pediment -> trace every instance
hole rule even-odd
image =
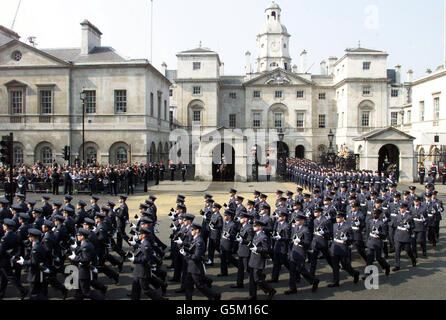
[[[70,64],[44,52],[38,49],[16,40],[13,40],[4,45],[0,47],[0,67],[32,67],[47,66],[51,67],[60,66],[66,66]],[[14,59],[15,53],[20,52],[20,59],[18,60]]]
[[[289,72],[280,68],[260,75],[246,82],[245,86],[282,86],[303,85],[311,85],[314,83],[295,74]]]
[[[388,128],[377,129],[365,134],[358,137],[353,140],[358,141],[365,141],[363,140],[372,141],[408,141],[415,140],[415,137],[412,136],[392,127],[386,127]]]

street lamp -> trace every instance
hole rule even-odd
[[[330,131],[328,135],[329,145],[329,152],[332,152],[333,151],[333,147],[334,135],[332,131],[332,129],[330,129]]]
[[[336,156],[333,149],[334,134],[332,131],[332,129],[330,129],[330,131],[328,135],[329,147],[327,154],[327,165],[334,164],[335,156]]]
[[[80,94],[80,99],[82,102],[82,156],[83,164],[85,164],[85,109],[86,93],[84,89],[83,88]]]
[[[252,155],[253,155],[254,160],[253,173],[253,177],[254,175],[257,182],[259,181],[258,170],[259,162],[258,164],[257,151],[257,145],[254,145],[251,150]]]

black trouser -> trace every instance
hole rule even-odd
[[[354,240],[353,242],[354,246],[358,253],[363,259],[366,263],[367,261],[366,253],[365,250],[365,245],[363,240]]]
[[[171,171],[171,179],[170,177],[171,181],[174,181],[174,171]]]
[[[430,226],[428,227],[428,231],[427,238],[428,236],[428,241],[432,243],[433,246],[436,246],[437,240],[436,231],[436,227],[434,226]]]
[[[172,262],[174,269],[173,279],[179,281],[181,280],[182,268],[183,261],[182,257],[183,257],[179,252],[179,250],[176,244],[172,246],[172,252],[171,254],[172,258]]]
[[[290,264],[288,260],[287,255],[279,252],[273,252],[273,261],[272,280],[274,281],[278,281],[280,273],[281,267],[283,265],[288,269],[290,269]]]
[[[129,182],[127,184],[127,191],[126,189],[127,195],[135,193],[134,192],[133,183]]]
[[[208,255],[209,261],[210,259],[212,263],[214,262],[215,250],[218,250],[219,248],[219,239],[213,239],[209,238],[209,242]]]
[[[64,183],[64,194],[68,194],[71,195],[72,193],[72,184],[71,182],[69,183]]]
[[[57,274],[55,270],[51,270],[51,272],[47,274],[45,274],[45,281],[43,285],[43,291],[45,295],[47,295],[48,287],[48,285],[51,285],[51,287],[59,291],[63,294],[64,294],[68,291],[66,287],[57,279]]]
[[[192,295],[194,286],[204,295],[210,300],[212,299],[216,299],[218,295],[211,290],[211,289],[207,287],[206,282],[207,282],[205,277],[204,274],[197,274],[188,273],[186,274],[185,289],[185,296],[186,300],[192,300]]]
[[[424,183],[424,179],[425,175],[423,174],[422,176],[420,173],[419,177],[419,181],[422,186]]]
[[[40,275],[37,275],[34,280],[30,281],[29,284],[29,298],[32,300],[42,300],[44,299],[43,290],[43,285],[40,278]]]
[[[423,255],[427,254],[426,253],[427,248],[426,243],[426,231],[423,231],[419,232],[415,231],[414,233],[415,237],[413,238],[412,239],[412,250],[414,254],[415,258],[418,258],[418,254],[417,250],[418,244],[420,244],[422,249]]]
[[[306,269],[305,264],[305,257],[301,257],[301,259],[291,259],[289,265],[289,271],[290,275],[289,282],[289,286],[290,290],[296,290],[296,280],[298,279],[298,275],[302,275],[309,284],[313,284],[315,280],[314,275],[313,275]]]
[[[383,249],[378,246],[377,246],[373,248],[367,248],[367,266],[372,265],[375,260],[380,264],[381,268],[385,270],[386,269],[390,268],[390,266],[386,260],[386,259],[382,257],[382,250]]]
[[[221,251],[220,255],[221,265],[220,263],[221,270],[221,274],[224,275],[228,275],[228,266],[229,264],[233,264],[236,267],[238,267],[238,262],[236,258],[232,255],[232,251],[227,251],[222,248]]]
[[[59,195],[59,184],[57,183],[53,183],[52,186],[52,194],[55,195]]]
[[[117,194],[117,186],[116,181],[115,183],[111,183],[109,184],[110,194],[116,196]]]
[[[406,243],[400,242],[396,240],[395,243],[395,267],[400,267],[400,259],[401,251],[404,249],[406,251],[412,262],[415,261],[415,257],[413,254],[411,243],[409,242]]]
[[[89,298],[92,300],[104,300],[105,298],[100,294],[96,291],[90,289],[91,281],[89,278],[87,279],[79,279],[79,288],[77,291],[77,295],[78,299]]]
[[[262,272],[265,270],[261,269],[252,269],[251,267],[250,273],[249,292],[249,296],[252,297],[257,297],[257,287],[259,287],[266,293],[264,294],[268,294],[273,290],[275,290],[265,281],[266,275]]]
[[[332,267],[331,256],[327,247],[316,246],[310,254],[310,272],[313,276],[314,278],[315,274],[317,265],[318,257],[319,252],[322,252],[328,264]]]
[[[160,181],[164,181],[164,172],[160,172]]]
[[[244,279],[244,275],[245,271],[249,273],[250,272],[249,270],[248,263],[249,257],[238,257],[238,264],[237,281],[237,285],[239,286],[243,286]]]
[[[142,290],[146,296],[153,300],[163,300],[162,296],[159,294],[149,286],[150,280],[150,278],[134,278],[132,284],[131,295],[131,299],[134,300],[140,300],[141,292]]]
[[[346,271],[353,277],[358,274],[358,271],[354,270],[351,264],[350,254],[348,253],[345,255],[332,255],[331,259],[332,263],[333,273],[333,282],[335,283],[339,283],[339,263],[341,263],[343,269]]]
[[[26,290],[18,279],[13,272],[11,267],[9,266],[5,266],[1,268],[0,269],[0,297],[3,297],[5,293],[7,288],[8,282],[11,282],[17,289],[21,294],[25,293]]]
[[[116,246],[116,250],[119,252],[123,253],[122,250],[122,244],[123,240],[125,240],[129,238],[127,234],[125,232],[125,222],[122,222],[123,225],[118,227],[117,231]]]
[[[182,174],[182,181],[185,182],[186,180],[185,176],[186,172],[183,171]]]
[[[394,251],[395,245],[395,239],[394,241],[396,230],[398,228],[391,226],[389,226],[389,237],[388,237],[390,244],[391,249],[393,249]]]

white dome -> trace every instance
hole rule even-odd
[[[280,33],[287,34],[287,28],[283,25],[281,24],[277,21],[268,21],[262,28],[260,32],[260,34],[273,33]]]
[[[266,8],[266,10],[273,9],[280,9],[279,5],[276,3],[274,2],[276,1],[272,1],[270,5]]]

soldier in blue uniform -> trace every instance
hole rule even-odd
[[[209,239],[208,258],[206,265],[213,266],[214,257],[215,253],[215,250],[220,251],[220,242],[223,225],[223,220],[221,215],[219,211],[222,207],[219,203],[214,203],[213,208],[213,213],[211,217],[209,225],[210,229]]]
[[[254,237],[254,233],[252,225],[249,221],[253,216],[249,213],[243,213],[240,219],[240,230],[236,236],[236,240],[239,244],[237,253],[238,257],[238,267],[237,278],[237,284],[230,287],[233,288],[243,288],[244,275],[245,271],[249,271],[248,265],[250,254],[250,246]]]
[[[385,224],[382,219],[383,213],[381,209],[375,209],[372,214],[372,218],[367,220],[366,235],[367,239],[366,243],[367,251],[367,266],[372,265],[375,260],[379,263],[381,267],[385,272],[387,277],[390,273],[390,266],[386,260],[382,257],[383,241],[386,236],[385,228]]]
[[[331,221],[322,215],[323,209],[321,208],[316,208],[314,212],[313,229],[313,236],[310,245],[309,249],[310,255],[310,272],[313,277],[315,276],[316,269],[318,257],[319,253],[321,252],[330,266],[332,266],[331,257],[329,250],[329,241],[332,237],[332,226]],[[295,218],[299,217],[299,215]]]
[[[234,243],[236,236],[238,228],[237,224],[233,221],[233,217],[235,213],[231,209],[227,209],[224,213],[224,219],[222,233],[220,243],[221,249],[220,258],[221,262],[220,267],[220,274],[216,275],[219,277],[224,277],[228,276],[228,265],[232,264],[236,267],[238,266],[238,262],[233,255]]]
[[[291,238],[291,229],[289,224],[287,220],[288,218],[288,214],[286,210],[279,210],[278,219],[275,224],[273,229],[272,238],[275,241],[273,247],[273,267],[271,279],[267,282],[274,283],[278,283],[281,267],[283,265],[288,269],[290,269],[290,266],[288,258],[288,251]]]
[[[432,195],[428,194],[425,202],[421,206],[421,198],[415,198],[414,205],[409,211],[413,217],[414,225],[414,236],[412,239],[412,248],[415,258],[418,258],[418,254],[417,249],[418,245],[421,245],[423,257],[427,257],[427,250],[426,241],[427,235],[428,213],[432,208],[431,201],[431,196]]]
[[[396,221],[397,228],[395,234],[395,265],[392,269],[393,272],[400,270],[400,258],[401,250],[405,250],[410,258],[414,267],[416,266],[416,259],[413,254],[412,247],[412,237],[414,228],[414,224],[413,217],[408,210],[407,204],[402,204],[400,208],[400,213]]]

